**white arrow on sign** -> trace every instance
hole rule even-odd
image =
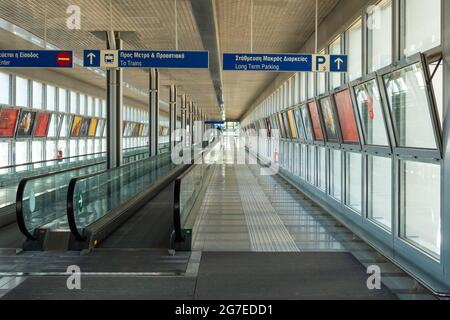
[[[338,58],[334,61],[337,65],[337,69],[340,70],[341,68],[341,64],[345,63],[344,62],[341,58]]]
[[[90,53],[86,56],[90,59],[90,63],[92,66],[93,62],[93,59],[97,57],[96,56],[93,52]]]

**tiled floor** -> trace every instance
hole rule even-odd
[[[194,250],[210,252],[300,252],[349,252],[365,267],[376,264],[382,269],[382,282],[402,299],[430,299],[434,298],[425,289],[369,246],[284,179],[277,175],[260,175],[261,166],[252,164],[233,164],[236,157],[236,151],[233,140],[229,139],[223,145],[223,164],[215,165],[211,180],[202,203],[194,231]]]

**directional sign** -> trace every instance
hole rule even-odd
[[[49,50],[0,50],[0,68],[73,68],[73,51]]]
[[[206,51],[157,51],[103,50],[85,50],[84,55],[84,67],[91,67],[116,68],[152,68],[175,69],[209,69],[209,53]]]
[[[273,72],[347,72],[348,56],[344,55],[323,55],[301,54],[259,54],[237,53],[227,53],[223,55],[223,69],[226,71],[250,71]]]
[[[226,123],[223,121],[206,121],[205,124],[214,125],[223,125]]]

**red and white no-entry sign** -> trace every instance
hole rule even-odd
[[[71,67],[72,65],[72,53],[68,52],[61,52],[57,54],[57,58],[56,56],[58,66],[63,67]]]

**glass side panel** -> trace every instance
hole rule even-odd
[[[314,135],[315,140],[323,141],[324,137],[323,136],[322,127],[320,121],[319,113],[318,111],[317,104],[315,101],[308,103],[308,108],[310,112]]]
[[[190,172],[181,179],[180,190],[180,212],[181,224],[182,228],[187,227],[186,224],[189,215],[202,188],[204,183],[204,179],[210,168],[210,166],[206,165],[196,165]]]
[[[312,141],[313,139],[313,130],[309,114],[308,110],[306,105],[305,105],[301,107],[301,109],[302,117],[305,129],[306,136],[307,140]]]
[[[393,118],[393,123],[396,135],[398,146],[402,147],[432,149],[436,149],[437,145],[435,137],[425,83],[425,78],[421,63],[417,63],[393,72],[384,76],[384,81],[387,93],[389,105]]]
[[[35,229],[45,227],[55,229],[68,229],[66,211],[67,193],[69,182],[73,178],[100,171],[106,169],[106,162],[93,165],[86,168],[72,170],[68,172],[58,173],[45,177],[29,181],[25,187],[23,200],[23,217],[28,231],[33,235]],[[95,158],[90,162],[95,163]],[[50,222],[53,225],[49,226]]]
[[[176,167],[172,161],[170,153],[166,153],[140,162],[135,165],[122,167],[84,179],[79,180],[76,184],[74,192],[74,212],[76,225],[80,234],[83,234],[84,228],[103,217],[112,210],[118,207],[148,188],[156,182],[160,178]]]
[[[368,215],[369,219],[391,231],[392,221],[392,160],[393,159],[373,156],[368,156]]]
[[[338,116],[341,129],[341,132],[344,143],[359,143],[359,138],[353,109],[352,104],[350,93],[348,89],[339,92],[334,95],[334,99]]]
[[[401,220],[400,227],[401,237],[416,246],[436,257],[440,257],[441,243],[441,170],[439,165],[407,161],[402,161],[400,167],[400,206]]]
[[[386,128],[378,86],[375,80],[372,80],[357,86],[354,88],[359,112],[361,119],[361,123],[366,144],[376,146],[389,146],[389,142]]]
[[[327,97],[320,100],[320,105],[324,121],[325,128],[327,139],[328,141],[333,142],[339,142],[338,127],[337,129],[333,107],[331,103],[331,101],[329,97]]]

